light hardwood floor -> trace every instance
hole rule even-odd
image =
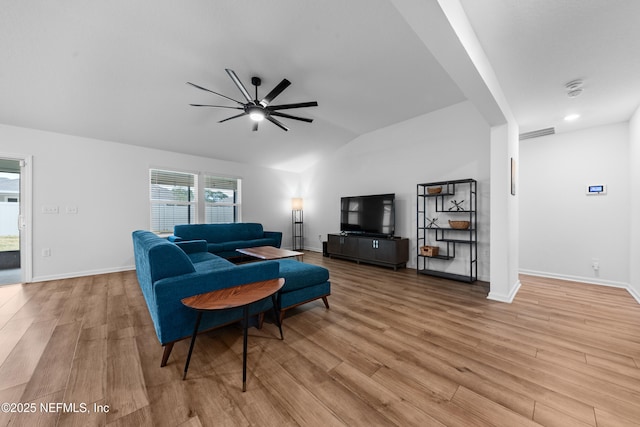
[[[186,382],[181,379],[189,341],[177,343],[166,367],[160,368],[161,350],[133,271],[32,284],[0,287],[0,401],[36,411],[32,413],[0,413],[0,425],[245,426],[531,426],[640,426],[640,306],[625,290],[524,276],[521,289],[512,305],[487,300],[488,285],[450,282],[416,274],[415,270],[393,270],[327,258],[307,251],[303,260],[330,268],[332,286],[331,309],[327,311],[320,299],[287,313],[284,323],[285,340],[281,342],[276,326],[268,320],[262,330],[250,329],[247,392],[241,393],[242,359],[242,332],[238,326],[227,327],[198,337]],[[54,403],[85,405],[88,413],[67,411]],[[94,404],[106,409],[94,410]]]

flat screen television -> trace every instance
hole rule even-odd
[[[395,233],[395,194],[380,194],[378,195],[344,197],[341,198],[341,211],[340,216],[341,232],[346,233],[353,233],[376,236],[393,236]]]

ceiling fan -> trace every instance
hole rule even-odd
[[[244,112],[219,121],[219,123],[247,115],[254,121],[253,127],[253,131],[257,131],[259,122],[265,119],[276,125],[285,131],[289,130],[284,124],[272,116],[297,120],[312,123],[312,119],[295,116],[280,112],[280,110],[318,106],[317,101],[290,104],[272,105],[270,103],[292,83],[285,78],[261,100],[258,100],[258,88],[261,84],[261,79],[258,77],[252,77],[251,82],[255,87],[255,99],[252,99],[246,88],[239,79],[234,71],[230,69],[224,69],[238,88],[246,100],[244,103],[224,95],[205,88],[190,82],[188,84],[197,88],[220,96],[239,104],[239,106],[231,106],[200,104],[190,104],[191,106],[202,107],[212,107],[242,110]]]

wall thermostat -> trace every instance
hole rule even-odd
[[[586,190],[586,194],[589,195],[599,195],[606,194],[606,185],[601,184],[599,185],[588,185]]]

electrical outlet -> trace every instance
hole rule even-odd
[[[320,233],[318,236],[319,241],[322,241],[322,236]]]
[[[43,248],[42,251],[42,256],[45,257],[50,257],[51,255],[51,249],[49,248]]]
[[[592,258],[592,267],[594,271],[598,271],[600,267],[599,263],[599,259]]]

